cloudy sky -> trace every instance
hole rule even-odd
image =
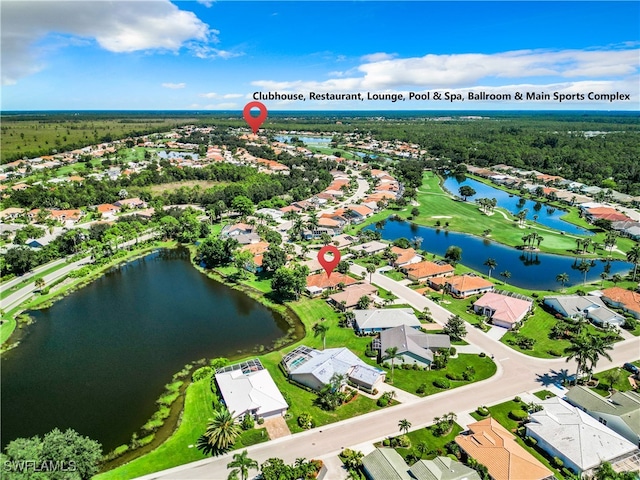
[[[286,1],[282,2],[210,1],[171,2],[167,0],[133,1],[32,1],[1,0],[1,110],[190,109],[239,110],[251,99],[254,92],[304,93],[308,101],[263,101],[272,110],[567,109],[640,110],[640,2],[552,2],[486,2]],[[369,101],[309,101],[308,93],[368,93],[447,92],[464,96],[465,102],[433,101],[393,102]],[[529,92],[585,95],[585,100],[551,101],[470,102],[468,91],[512,94]],[[587,99],[589,92],[630,94],[630,100],[605,102]]]

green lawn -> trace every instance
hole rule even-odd
[[[425,393],[420,396],[432,395],[443,391],[444,390],[433,385],[434,380],[446,378],[446,373],[451,373],[455,375],[461,375],[466,370],[467,366],[472,366],[475,370],[475,376],[474,381],[479,381],[490,377],[496,373],[496,364],[488,357],[482,357],[472,354],[459,354],[457,358],[450,359],[446,368],[442,370],[419,371],[413,370],[404,370],[401,363],[396,363],[394,368],[393,383],[394,386],[413,394],[420,395],[415,392],[423,383],[425,386]],[[451,389],[472,383],[468,381],[456,381],[450,380]],[[391,379],[391,372],[389,367],[386,371],[389,382]]]
[[[406,279],[405,275],[400,272],[396,270],[390,270],[385,272],[384,273],[384,274],[394,280],[399,281]]]
[[[445,455],[445,445],[455,439],[455,437],[464,429],[455,422],[450,433],[444,436],[435,436],[433,426],[423,428],[414,431],[410,431],[407,436],[409,437],[412,446],[408,448],[396,448],[396,451],[404,458],[411,454],[419,455],[415,447],[424,441],[429,446],[429,452],[424,455],[423,459],[432,459],[439,455]]]
[[[615,367],[613,368],[594,375],[593,378],[599,381],[598,385],[592,390],[603,396],[609,395],[610,381],[607,377],[609,372],[614,371],[618,372],[619,378],[613,383],[613,388],[618,391],[627,391],[632,390],[632,386],[629,380],[631,373],[619,367]],[[640,368],[640,361],[631,362]]]
[[[98,480],[133,478],[208,457],[195,447],[198,438],[202,435],[212,411],[212,403],[215,394],[211,391],[208,379],[203,379],[190,385],[186,390],[185,404],[180,425],[171,437],[157,448],[148,454],[113,470],[100,474],[94,478]],[[244,432],[233,447],[237,449],[268,440],[263,428]]]

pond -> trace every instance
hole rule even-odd
[[[593,235],[593,233],[561,219],[567,212],[560,209],[550,209],[543,203],[527,200],[504,191],[467,177],[463,182],[458,178],[452,176],[445,179],[444,183],[444,187],[451,193],[459,196],[459,188],[466,185],[471,187],[477,192],[475,196],[467,197],[469,201],[474,201],[481,198],[495,198],[499,207],[503,208],[515,215],[526,208],[528,211],[526,218],[530,221],[534,221],[534,216],[537,216],[536,222],[550,228],[572,234],[581,235]]]
[[[561,273],[568,273],[570,280],[566,286],[580,284],[583,280],[583,273],[576,269],[576,259],[572,257],[532,252],[526,252],[485,239],[465,234],[421,226],[404,221],[396,220],[392,217],[385,221],[383,229],[379,230],[383,239],[393,241],[403,237],[411,241],[415,237],[422,238],[421,248],[431,253],[443,256],[449,246],[454,245],[461,247],[462,251],[461,263],[473,269],[486,274],[488,270],[484,263],[488,258],[496,259],[497,266],[491,275],[503,281],[498,272],[508,271],[512,274],[507,283],[523,288],[538,290],[557,290],[560,286],[555,277]],[[587,274],[587,281],[598,280],[608,262],[598,259]],[[610,275],[627,273],[632,267],[631,263],[613,260],[610,264]],[[375,230],[375,225],[368,225],[366,229]]]
[[[293,137],[297,137],[299,140],[308,145],[319,146],[328,146],[333,138],[330,136],[321,136],[317,137],[313,136],[286,135],[285,135],[278,135],[273,137],[280,142],[289,142]]]
[[[240,292],[208,278],[191,266],[187,249],[162,250],[114,269],[95,281],[44,310],[31,312],[36,321],[19,346],[2,356],[1,385],[1,431],[3,446],[15,438],[45,433],[56,427],[64,430],[69,427],[102,443],[105,451],[128,442],[132,433],[138,430],[155,411],[155,402],[172,376],[188,363],[201,358],[227,357],[250,352],[259,344],[268,348],[287,333],[289,326],[281,316]]]

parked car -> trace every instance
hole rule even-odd
[[[640,374],[640,368],[635,365],[631,363],[625,363],[623,366],[624,369],[636,375],[638,375],[639,372]]]

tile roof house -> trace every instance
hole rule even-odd
[[[637,446],[640,446],[640,394],[634,391],[616,392],[608,398],[603,397],[589,388],[582,386],[577,386],[570,389],[565,396],[565,400],[588,414]]]
[[[260,370],[246,373],[238,369],[214,375],[216,382],[227,407],[235,418],[242,417],[247,413],[257,418],[264,418],[283,415],[289,407],[267,370]]]
[[[454,268],[450,265],[446,263],[437,263],[429,261],[421,261],[423,262],[414,263],[404,266],[402,269],[407,275],[410,280],[417,281],[424,281],[431,278],[450,276],[454,275]]]
[[[419,460],[409,469],[411,476],[417,480],[480,480],[480,475],[473,469],[463,464],[448,457],[439,456],[431,460]]]
[[[449,336],[442,334],[427,334],[406,325],[402,325],[384,330],[380,334],[379,342],[380,348],[380,355],[383,356],[387,349],[397,347],[397,353],[402,356],[402,361],[407,364],[416,364],[429,367],[434,359],[434,353],[440,350],[449,349],[451,345]]]
[[[503,427],[494,418],[488,418],[478,422],[468,425],[469,431],[457,436],[455,441],[468,455],[487,467],[489,474],[493,480],[539,480],[553,478],[553,473],[517,443],[514,436]]]
[[[307,289],[310,287],[314,287],[318,288],[322,291],[336,288],[338,284],[342,283],[346,286],[352,285],[358,283],[358,281],[347,275],[334,271],[331,276],[327,276],[326,272],[308,276],[306,281]]]
[[[532,308],[532,301],[517,298],[493,292],[489,292],[485,294],[473,304],[474,312],[490,317],[493,324],[510,330],[517,322],[521,321]]]
[[[632,291],[626,290],[620,287],[613,287],[602,290],[602,298],[604,302],[614,307],[623,309],[624,311],[629,313],[635,317],[640,319],[640,294]]]
[[[604,303],[599,297],[592,295],[568,295],[564,296],[553,296],[545,297],[544,304],[548,306],[565,317],[573,319],[586,318],[599,325],[622,325],[625,321],[624,317],[606,307]]]
[[[540,402],[543,410],[530,415],[530,422],[526,424],[527,435],[536,439],[538,446],[554,457],[560,458],[566,466],[581,474],[599,466],[603,462],[613,460],[638,451],[637,446],[622,437],[606,426],[582,411],[572,406],[557,396]]]
[[[137,197],[131,198],[119,200],[113,204],[116,206],[121,207],[137,208],[141,209],[143,208],[147,208],[147,203]]]
[[[447,278],[444,282],[450,293],[456,297],[465,298],[472,295],[484,293],[494,290],[494,285],[490,282],[476,275],[470,274],[464,274],[466,275],[455,276]]]
[[[421,325],[412,308],[404,308],[400,309],[378,309],[354,310],[355,319],[354,322],[354,328],[358,334],[363,335],[378,333],[384,330],[402,325],[406,325],[413,328],[419,328]]]
[[[348,309],[355,308],[361,297],[366,296],[375,303],[377,299],[376,297],[378,292],[376,287],[368,283],[363,284],[354,284],[346,287],[343,291],[335,293],[329,296],[329,301],[335,305],[338,308],[343,311]]]
[[[363,468],[367,479],[372,480],[480,480],[480,476],[476,471],[465,465],[448,457],[437,456],[432,460],[420,460],[409,468],[402,456],[393,449],[384,447],[376,449],[363,458]]]
[[[221,238],[225,238],[245,234],[249,234],[254,232],[254,227],[250,225],[243,223],[238,223],[230,225],[225,225],[222,229],[220,235]]]
[[[120,207],[116,206],[112,204],[101,204],[96,206],[96,211],[106,217],[113,217],[117,213],[120,211]]]
[[[291,379],[316,391],[320,391],[324,386],[329,384],[334,375],[344,375],[346,379],[358,385],[368,391],[374,391],[379,385],[383,383],[386,375],[384,371],[365,363],[361,360],[347,348],[331,348],[320,351],[301,346],[284,356],[283,365]]]
[[[407,471],[407,465],[401,455],[391,448],[376,448],[374,451],[364,457],[362,461],[364,471],[367,478],[371,480],[413,480]]]
[[[406,249],[395,246],[391,247],[391,252],[396,255],[395,259],[389,261],[389,264],[397,268],[421,262],[423,257],[416,252],[415,249],[411,248]]]

